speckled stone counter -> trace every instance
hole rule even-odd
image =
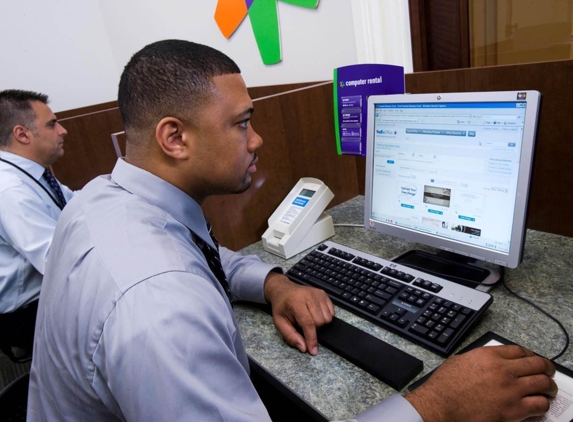
[[[272,318],[258,309],[242,304],[236,304],[235,311],[248,354],[331,420],[351,418],[385,398],[397,392],[393,389],[324,347],[320,348],[318,356],[313,357],[288,346],[273,326]],[[506,269],[505,277],[507,286],[516,293],[532,301],[561,321],[569,333],[573,333],[573,238],[528,230],[523,261],[517,270]],[[565,345],[565,336],[555,322],[529,305],[511,295],[501,284],[491,291],[494,301],[482,319],[461,344],[460,349],[488,331],[492,331],[547,357],[556,356]],[[432,250],[427,247],[410,243],[388,236],[368,231],[361,227],[335,226],[336,235],[329,240],[387,259],[414,248]],[[336,306],[338,317],[424,361],[424,369],[419,378],[442,363],[442,358]],[[362,224],[364,197],[359,196],[329,210],[336,224]],[[259,242],[240,251],[243,255],[256,254],[264,261],[288,269],[305,255],[307,251],[288,260],[282,259],[265,251]],[[573,346],[556,361],[573,370]]]

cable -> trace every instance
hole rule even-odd
[[[352,224],[338,223],[333,225],[336,227],[359,227],[364,228],[364,225],[362,224]]]
[[[565,335],[566,341],[564,348],[555,356],[548,360],[554,361],[563,355],[569,346],[569,335],[564,327],[561,322],[537,305],[526,299],[520,296],[511,290],[509,288],[506,284],[505,279],[505,267],[500,267],[501,277],[500,277],[505,288],[509,293],[533,307],[557,323]]]

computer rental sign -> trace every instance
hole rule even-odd
[[[381,64],[357,64],[334,69],[333,82],[334,113],[336,144],[338,154],[344,154],[364,156],[366,152],[367,106],[369,96],[374,95],[403,94],[405,90],[404,68],[400,66]]]

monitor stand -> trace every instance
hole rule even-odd
[[[485,267],[482,262],[472,258],[446,251],[440,251],[436,254],[420,250],[410,250],[392,259],[392,261],[411,268],[418,270],[482,291],[487,292],[493,288],[500,278],[500,272],[493,268]]]

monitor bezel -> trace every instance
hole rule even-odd
[[[368,100],[367,131],[365,197],[364,226],[368,229],[401,238],[407,241],[421,244],[507,267],[516,268],[522,260],[526,229],[529,193],[530,189],[537,132],[537,123],[540,107],[541,95],[538,91],[528,90],[504,91],[414,94],[380,95],[370,96]],[[523,138],[515,204],[513,218],[514,223],[511,235],[510,249],[508,253],[483,248],[384,223],[371,219],[373,154],[375,125],[375,104],[406,103],[440,103],[463,102],[507,102],[522,101],[527,103],[524,125]],[[518,99],[518,94],[525,94],[525,99]]]

